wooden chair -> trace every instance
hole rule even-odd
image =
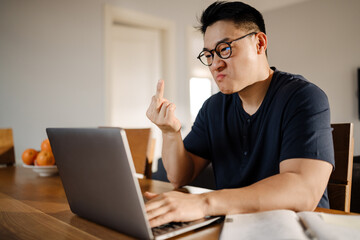
[[[10,129],[0,129],[0,164],[12,165],[15,164],[15,156],[14,149],[13,136],[12,129],[8,128]]]
[[[151,178],[152,170],[152,161],[153,163],[155,144],[156,140],[151,137],[151,128],[139,128],[135,129],[125,128],[125,130],[129,144],[136,171],[136,173],[140,174],[147,178]]]
[[[328,195],[331,209],[341,210],[346,212],[350,212],[351,188],[352,181],[353,161],[353,151],[354,147],[353,128],[353,123],[340,123],[338,124],[332,124],[333,132],[333,137],[335,157],[335,169],[332,173],[328,185]]]

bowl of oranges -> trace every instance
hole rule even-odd
[[[53,155],[50,143],[48,139],[45,139],[41,144],[41,149],[40,151],[34,150],[36,149],[29,148],[24,151],[22,155],[23,165],[25,168],[29,168],[33,170],[35,172],[39,174],[39,176],[44,177],[51,176],[57,173],[58,171],[57,167],[55,163],[55,159]]]

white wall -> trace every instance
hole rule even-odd
[[[16,159],[21,159],[21,154],[24,149],[29,147],[40,149],[41,141],[46,138],[45,128],[53,126],[98,126],[104,122],[103,46],[102,15],[102,4],[98,1],[77,0],[57,1],[35,0],[31,1],[7,0],[0,0],[0,127],[13,127],[16,155]],[[84,4],[88,2],[92,4]]]
[[[188,28],[195,25],[201,12],[208,4],[210,0],[133,0],[0,0],[0,127],[13,127],[16,155],[20,161],[23,149],[30,147],[39,149],[41,141],[46,138],[45,127],[54,127],[97,126],[105,124],[104,27],[104,3],[157,16],[175,22],[176,32],[176,78],[177,84],[176,93],[172,100],[177,104],[177,112],[181,121],[186,123],[189,118],[189,95],[188,88],[189,72],[186,53]],[[269,54],[271,64],[276,65],[279,69],[302,74],[325,90],[329,97],[332,109],[332,118],[334,122],[351,121],[355,122],[356,142],[360,136],[357,113],[356,78],[355,71],[360,64],[359,41],[358,12],[360,8],[358,0],[312,0],[286,8],[264,13],[270,39]],[[359,150],[355,146],[355,153],[359,156]]]
[[[358,111],[357,68],[360,68],[360,1],[356,0],[313,0],[307,2],[276,10],[264,13],[264,16],[267,27],[268,36],[270,40],[268,51],[270,64],[275,66],[281,70],[301,74],[324,90],[329,98],[332,122],[353,122],[355,140],[354,155],[360,155],[360,125]]]
[[[16,159],[20,162],[22,152],[28,147],[39,149],[41,141],[46,138],[45,127],[94,127],[105,124],[105,82],[104,59],[104,5],[108,4],[153,15],[174,21],[176,28],[176,79],[179,83],[174,96],[169,96],[177,105],[178,117],[186,124],[189,118],[188,71],[185,54],[186,42],[186,27],[196,24],[196,16],[208,3],[201,1],[184,0],[180,1],[156,0],[60,0],[0,0],[0,128],[13,127],[16,155]]]

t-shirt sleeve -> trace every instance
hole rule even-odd
[[[207,113],[208,101],[206,101],[200,110],[197,116],[190,132],[185,138],[183,142],[184,142],[184,146],[187,151],[205,159],[209,160],[212,158],[211,157],[208,139],[208,122]]]
[[[330,110],[328,100],[326,94],[318,87],[309,83],[296,91],[291,97],[284,115],[284,122],[282,132],[282,140],[280,156],[280,161],[293,158],[306,158],[323,160],[329,162],[334,166],[334,155],[332,133],[332,129],[330,123]]]

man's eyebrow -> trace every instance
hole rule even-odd
[[[216,42],[215,47],[218,43],[222,42],[225,42],[231,40],[227,37],[225,38],[224,38]],[[203,48],[203,51],[209,51],[211,50],[207,48]]]

